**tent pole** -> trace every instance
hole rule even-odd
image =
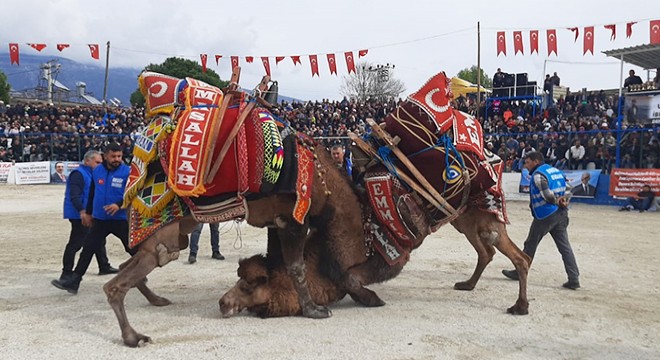
[[[621,128],[623,115],[623,105],[625,104],[623,100],[623,70],[624,58],[623,53],[620,58],[620,76],[619,97],[618,106],[617,129],[617,135],[616,158],[615,166],[620,168],[620,160],[621,140],[622,136],[621,132]]]

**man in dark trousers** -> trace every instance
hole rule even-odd
[[[580,288],[578,267],[568,238],[567,227],[569,222],[567,205],[570,199],[570,191],[566,191],[566,184],[564,176],[561,171],[549,165],[545,164],[543,155],[539,152],[531,152],[525,155],[524,166],[533,175],[530,184],[530,203],[533,219],[528,236],[525,242],[523,251],[533,260],[536,251],[539,243],[546,234],[550,233],[563,259],[565,270],[568,276],[568,281],[561,286],[565,288],[575,290]],[[518,280],[518,274],[516,270],[503,270],[502,273],[507,277],[514,280]]]
[[[54,281],[52,285],[76,295],[80,283],[89,266],[94,253],[106,244],[106,237],[110,234],[117,236],[122,242],[127,253],[132,255],[136,252],[128,247],[128,226],[126,210],[121,209],[124,191],[129,173],[129,167],[122,162],[122,149],[117,143],[111,143],[105,148],[103,164],[94,168],[90,193],[90,198],[87,204],[86,212],[93,217],[92,227],[83,242],[83,248],[77,265],[71,277],[62,281]]]
[[[83,163],[76,169],[71,172],[66,186],[63,209],[63,217],[69,220],[71,226],[71,230],[68,242],[65,247],[63,258],[63,264],[62,273],[59,280],[53,280],[52,283],[61,282],[72,276],[75,259],[75,254],[82,248],[83,240],[88,232],[92,222],[91,216],[86,213],[86,207],[89,196],[89,191],[91,186],[93,169],[102,163],[102,156],[98,151],[90,150],[84,156]],[[117,273],[118,269],[112,267],[109,262],[106,253],[105,247],[102,247],[95,253],[99,268],[99,274],[103,275]]]

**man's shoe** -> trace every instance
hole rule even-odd
[[[565,288],[573,290],[576,290],[581,287],[578,281],[569,281],[565,283],[562,286]]]
[[[106,268],[100,269],[98,275],[104,275],[115,274],[119,272],[119,269],[115,268],[111,266],[109,266]]]
[[[221,260],[225,260],[225,257],[219,252],[213,252],[212,257],[214,259]]]
[[[71,276],[64,280],[52,280],[51,283],[54,286],[60,289],[65,290],[72,294],[77,294],[82,277],[76,273],[73,273]]]
[[[190,253],[189,257],[188,258],[188,263],[191,264],[192,264],[196,263],[196,253]]]
[[[502,274],[506,276],[508,278],[512,280],[519,280],[519,278],[518,274],[516,270],[502,270]]]

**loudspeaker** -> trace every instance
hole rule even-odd
[[[528,81],[528,74],[526,73],[520,73],[516,74],[516,86],[523,86],[527,85]]]
[[[515,85],[515,75],[513,74],[505,74],[504,79],[504,87],[514,87]]]

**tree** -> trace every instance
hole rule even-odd
[[[464,70],[459,71],[456,77],[470,82],[476,85],[477,83],[477,66],[473,65],[472,67],[463,69]],[[483,69],[481,69],[481,87],[488,88],[492,88],[492,79],[485,73]]]
[[[227,81],[222,81],[219,75],[214,71],[209,69],[205,72],[202,71],[202,66],[195,61],[174,57],[169,57],[161,64],[150,64],[143,69],[146,71],[151,71],[179,78],[191,77],[222,89],[229,84]],[[134,93],[131,94],[130,101],[133,106],[144,106],[145,100],[138,88]]]
[[[0,100],[1,100],[6,103],[4,104],[9,104],[10,98],[9,93],[11,89],[11,87],[7,80],[7,76],[1,71],[0,72]]]
[[[367,62],[357,63],[355,72],[343,77],[343,82],[340,88],[340,93],[345,96],[360,101],[364,101],[370,98],[396,98],[405,91],[405,86],[402,81],[395,79],[392,75],[392,68],[373,65]]]

